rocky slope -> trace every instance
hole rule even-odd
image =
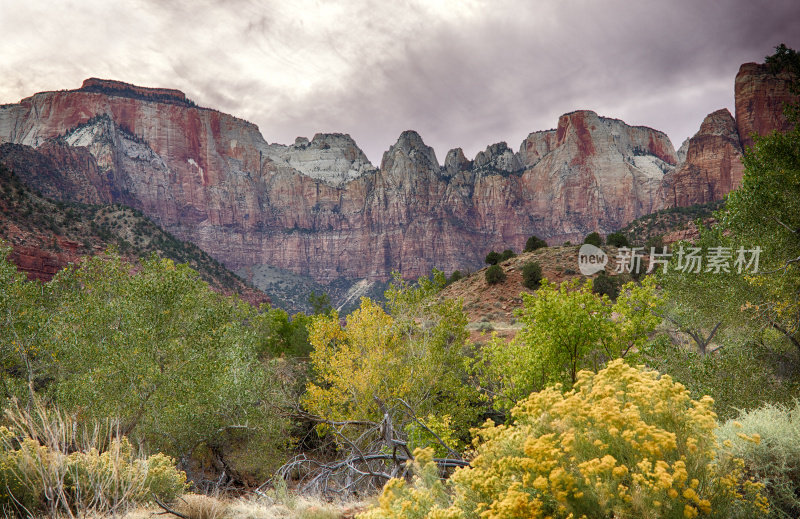
[[[10,258],[29,279],[48,281],[59,271],[68,265],[80,262],[84,256],[101,254],[112,245],[129,261],[134,263],[141,257],[154,253],[181,263],[189,263],[214,289],[227,294],[236,293],[254,305],[270,301],[265,294],[244,282],[191,243],[182,242],[164,232],[138,211],[120,205],[93,205],[77,203],[54,202],[41,194],[30,189],[4,164],[0,164],[0,239],[11,246]],[[4,144],[0,149],[14,148],[14,164],[32,167],[52,166],[59,164],[39,155],[37,151],[25,146]]]
[[[634,127],[584,109],[561,116],[555,129],[530,133],[515,153],[506,143],[492,144],[470,161],[460,149],[449,150],[442,165],[417,132],[405,131],[384,155],[379,168],[374,167],[347,134],[318,134],[311,140],[299,137],[293,145],[268,144],[253,124],[213,110],[197,107],[182,93],[90,78],[79,90],[39,93],[16,104],[0,106],[0,141],[33,146],[61,164],[48,172],[35,166],[21,176],[44,193],[67,200],[126,204],[141,211],[177,237],[193,242],[234,270],[273,266],[311,277],[324,284],[343,279],[385,280],[395,268],[409,278],[426,274],[435,266],[446,271],[480,264],[487,251],[509,247],[519,250],[532,233],[556,243],[578,239],[595,230],[605,234],[659,208],[717,199],[736,186],[741,177],[738,157],[742,125],[757,126],[771,117],[750,113],[774,109],[767,86],[746,87],[750,73],[737,76],[737,115],[735,132],[729,114],[714,112],[684,148],[685,160],[681,159],[664,133],[645,127]],[[772,79],[758,75],[757,79],[766,86]]]

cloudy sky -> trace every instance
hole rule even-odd
[[[292,143],[295,137],[335,131],[351,134],[375,164],[404,129],[416,129],[442,162],[448,148],[460,146],[470,158],[489,144],[504,140],[515,150],[528,132],[555,127],[559,114],[578,109],[592,109],[604,115],[666,131],[676,147],[696,131],[705,115],[724,106],[733,111],[733,82],[740,63],[762,60],[780,42],[800,50],[800,3],[796,0],[563,1],[467,0],[316,1],[312,0],[149,0],[127,1],[89,0],[0,0],[0,103],[15,102],[38,91],[77,88],[86,77],[116,79],[145,86],[178,88],[198,103],[256,122],[268,142]]]

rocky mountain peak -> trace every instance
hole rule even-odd
[[[448,176],[452,176],[461,171],[465,171],[470,169],[471,163],[464,154],[462,148],[455,148],[450,150],[449,150],[446,156],[444,167],[445,171]]]
[[[369,173],[373,173],[376,169],[371,163],[349,134],[337,133],[317,133],[310,141],[305,137],[297,137],[294,144],[290,146],[270,145],[267,149],[267,155],[274,161],[286,164],[297,171],[303,174],[332,186],[339,187],[348,182]]]
[[[727,108],[723,108],[712,113],[706,116],[701,125],[698,134],[707,135],[716,135],[728,138],[738,142],[738,133],[735,120]]]
[[[432,171],[439,171],[440,167],[433,148],[426,145],[419,134],[415,131],[411,130],[407,130],[402,132],[395,144],[390,147],[388,151],[384,153],[381,164],[381,170],[388,171],[395,169],[398,164],[408,161],[417,169]]]
[[[499,142],[486,147],[485,151],[479,152],[476,156],[473,162],[475,171],[487,173],[511,173],[520,172],[522,168],[522,164],[519,158],[508,146],[506,142]]]

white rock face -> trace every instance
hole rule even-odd
[[[266,153],[269,158],[276,162],[285,164],[305,175],[335,187],[339,187],[352,180],[376,171],[376,169],[348,134],[335,133],[331,134],[316,134],[311,141],[303,137],[298,137],[293,145],[288,146],[273,144],[267,146]]]
[[[473,162],[475,170],[484,170],[490,172],[497,172],[508,173],[521,172],[522,168],[522,164],[518,156],[508,147],[506,142],[500,142],[487,147],[485,151],[479,152],[476,156]]]
[[[676,153],[678,158],[679,165],[685,162],[689,145],[691,138],[686,138]]]

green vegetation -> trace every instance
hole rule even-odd
[[[528,238],[525,245],[524,252],[531,252],[538,249],[547,247],[547,242],[544,240],[534,235]]]
[[[534,290],[540,286],[542,279],[542,270],[541,265],[537,262],[528,262],[523,265],[522,272],[523,281],[522,284],[527,288]]]
[[[505,261],[514,257],[516,257],[516,254],[510,249],[505,249],[500,255],[500,260],[498,261],[502,262]]]
[[[593,280],[592,289],[595,293],[602,296],[603,294],[612,300],[616,300],[619,293],[619,288],[616,280],[612,277],[606,274],[605,271],[601,271],[597,277]]]
[[[492,264],[485,272],[485,279],[487,283],[491,285],[503,282],[506,278],[506,274],[500,265]]]
[[[518,400],[553,383],[563,383],[568,387],[576,381],[580,370],[586,368],[598,369],[609,360],[636,354],[647,343],[648,337],[660,320],[651,312],[661,303],[651,282],[640,286],[632,283],[625,286],[620,297],[612,304],[609,298],[592,293],[592,281],[582,282],[577,278],[559,285],[543,280],[540,288],[534,294],[523,294],[523,307],[518,315],[523,327],[509,344],[495,336],[483,350],[484,357],[477,365],[483,387],[489,388],[496,396],[494,405],[506,409],[513,407]]]
[[[696,217],[700,235],[694,243],[678,243],[669,262],[652,275],[576,277],[558,284],[543,278],[540,263],[518,261],[526,288],[512,329],[497,318],[516,297],[502,293],[509,285],[486,291],[477,330],[497,330],[486,345],[472,344],[462,303],[442,289],[462,274],[435,272],[412,283],[395,276],[381,302],[365,297],[350,314],[336,312],[318,284],[301,294],[313,315],[251,305],[213,291],[192,267],[152,254],[132,265],[112,251],[62,271],[50,283],[28,282],[7,259],[11,247],[0,247],[0,429],[0,505],[6,515],[115,515],[153,498],[170,499],[185,491],[188,478],[195,491],[219,486],[224,474],[233,485],[252,486],[272,480],[267,496],[290,496],[287,481],[308,492],[382,496],[363,518],[579,518],[642,517],[655,519],[797,517],[800,512],[800,301],[800,129],[759,137],[746,153],[744,182],[712,216],[710,206],[666,211],[608,237],[609,246],[646,243],[658,247],[670,225]],[[68,231],[94,247],[98,237],[127,242],[130,251],[171,249],[133,211],[119,206],[99,208],[47,201],[7,174],[0,186],[1,230],[14,221],[55,234]],[[185,499],[179,509],[200,515],[231,511],[210,498]],[[486,283],[505,280],[502,262],[514,256],[511,250],[487,255]],[[796,71],[797,53],[780,46],[768,63],[782,73]],[[690,249],[703,258],[702,268],[685,269]],[[729,260],[727,268],[710,268],[711,256]],[[544,247],[541,239],[531,236],[525,250]],[[585,242],[602,245],[600,235],[591,233]],[[49,223],[37,215],[55,214]],[[576,274],[556,266],[558,274]]]
[[[732,454],[744,460],[746,472],[757,475],[760,480],[769,482],[765,489],[771,508],[770,517],[784,519],[800,517],[800,494],[797,489],[800,478],[800,401],[796,399],[791,403],[784,405],[769,404],[761,408],[745,413],[734,420],[729,420],[717,432],[719,441],[730,446]]]
[[[603,242],[602,237],[597,232],[593,232],[588,234],[584,240],[583,244],[590,244],[598,247],[602,246]]]
[[[286,444],[283,435],[289,423],[273,406],[281,400],[275,364],[266,354],[301,354],[302,333],[297,318],[287,330],[283,316],[266,308],[259,310],[239,300],[215,293],[187,266],[154,257],[142,261],[136,271],[116,255],[86,259],[78,268],[62,270],[50,284],[28,282],[6,258],[9,248],[0,250],[0,282],[5,288],[0,294],[2,372],[0,376],[3,406],[10,406],[14,399],[31,404],[39,399],[64,412],[80,416],[78,427],[89,427],[112,417],[119,425],[119,434],[150,450],[188,460],[198,448],[208,448],[222,456],[222,446],[233,442],[258,454],[263,478],[279,464]]]
[[[684,229],[690,224],[698,220],[705,220],[711,218],[714,212],[724,206],[724,201],[716,201],[687,207],[679,207],[664,209],[641,217],[633,221],[618,231],[626,237],[632,246],[646,246],[647,250],[652,246],[661,247],[656,244],[646,245],[651,240],[655,240],[670,232]]]
[[[451,273],[451,276],[447,279],[447,284],[451,284],[459,280],[464,278],[464,274],[459,270],[456,270]]]
[[[615,232],[608,235],[606,239],[606,243],[610,246],[619,247],[631,247],[627,238],[623,233],[619,232]]]

